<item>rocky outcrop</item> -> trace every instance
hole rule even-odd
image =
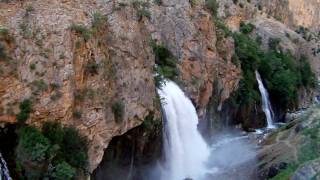
[[[314,179],[318,179],[320,178],[318,173],[320,172],[320,159],[317,159],[310,162],[308,162],[303,165],[295,172],[292,178],[292,180],[305,180]]]
[[[260,179],[265,179],[272,178],[277,176],[286,179],[291,177],[291,179],[310,179],[316,176],[319,168],[319,164],[318,159],[320,156],[318,149],[319,143],[319,124],[318,119],[320,115],[319,107],[313,105],[313,107],[305,111],[299,113],[294,120],[289,123],[275,132],[270,134],[266,139],[262,141],[261,148],[258,152],[259,163],[257,168]]]

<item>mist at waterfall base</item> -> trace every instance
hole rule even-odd
[[[255,154],[254,145],[249,142],[248,137],[243,135],[239,132],[235,133],[225,132],[221,136],[217,135],[211,142],[206,142],[199,132],[197,127],[198,123],[198,118],[195,108],[192,103],[185,95],[181,89],[173,82],[167,81],[163,87],[157,91],[163,100],[162,105],[164,117],[164,160],[157,165],[153,170],[149,179],[174,180],[182,180],[186,179],[199,180],[209,180],[213,179],[226,180],[235,179],[239,180],[244,179],[248,179],[249,164],[254,164]],[[238,171],[242,166],[248,169]]]

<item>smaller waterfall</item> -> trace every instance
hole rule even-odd
[[[12,179],[9,174],[9,171],[7,167],[6,163],[1,154],[0,152],[0,180],[12,180]]]
[[[210,154],[210,150],[199,132],[197,128],[198,122],[197,114],[195,108],[190,100],[185,95],[181,89],[173,82],[167,81],[163,88],[158,91],[160,97],[164,99],[163,107],[165,116],[164,137],[165,162],[164,167],[163,180],[182,180],[188,178],[195,180],[198,180],[203,178],[207,171],[205,163],[208,159]]]
[[[258,71],[255,71],[257,81],[259,86],[259,90],[261,94],[262,100],[262,108],[266,116],[267,120],[267,128],[274,128],[273,121],[273,115],[272,107],[270,102],[268,93],[262,82],[261,77]]]

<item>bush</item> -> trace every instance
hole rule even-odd
[[[32,63],[32,65],[31,63],[29,67],[31,71],[34,71],[36,68],[36,64]]]
[[[46,91],[48,90],[48,86],[46,82],[42,79],[38,80],[34,80],[32,83],[32,85],[34,89],[33,89],[36,93]]]
[[[20,111],[16,116],[16,118],[19,123],[23,123],[27,120],[29,119],[31,111],[32,111],[32,105],[31,101],[27,99],[27,100],[22,101],[19,106],[20,110]]]
[[[161,86],[165,83],[165,79],[169,79],[174,81],[177,80],[179,73],[177,66],[177,61],[175,57],[173,55],[166,47],[162,45],[158,45],[154,42],[152,42],[153,51],[155,55],[155,61],[156,65],[154,69],[155,75],[155,81],[156,87],[161,88]]]
[[[89,61],[86,66],[85,69],[86,74],[89,74],[93,75],[98,74],[99,64],[98,64],[93,60],[94,61]]]
[[[243,34],[248,34],[252,32],[254,30],[255,26],[254,25],[250,23],[246,24],[243,22],[241,22],[240,25],[240,32],[245,33]]]
[[[18,160],[22,162],[28,160],[40,162],[46,160],[46,159],[49,155],[50,142],[49,141],[46,137],[42,135],[40,131],[33,127],[23,127],[23,128],[19,130],[18,135],[19,139],[17,149]]]
[[[7,55],[5,51],[5,47],[0,41],[0,61],[3,60],[5,60],[7,57]]]
[[[106,17],[99,12],[95,12],[93,15],[92,25],[93,29],[97,30],[96,31],[102,28],[104,28],[104,26],[106,26],[107,19],[106,18]]]
[[[145,8],[141,8],[137,10],[137,13],[138,21],[140,21],[144,18],[142,17],[145,17],[149,19],[151,18],[151,14],[149,10]]]
[[[300,69],[302,85],[306,87],[315,87],[316,85],[316,79],[315,75],[312,71],[309,63],[306,56],[301,56],[300,61],[300,66],[299,64]]]
[[[219,5],[216,0],[206,0],[205,3],[206,8],[209,10],[214,17],[217,17]]]
[[[72,180],[76,173],[75,169],[67,163],[64,161],[56,165],[52,174],[51,177],[56,180]]]
[[[282,41],[278,38],[269,38],[268,45],[271,50],[277,50],[279,46],[279,43]]]
[[[53,122],[46,122],[42,127],[42,131],[43,135],[49,139],[52,144],[57,144],[61,145],[63,140],[64,134],[63,128],[62,128],[61,124]]]
[[[60,144],[61,150],[61,158],[65,159],[71,166],[79,168],[86,169],[87,165],[87,161],[88,157],[87,152],[88,150],[87,145],[87,141],[84,137],[80,135],[76,129],[71,127],[65,127],[67,128],[63,128],[64,134],[62,143]]]
[[[86,41],[88,41],[91,37],[91,32],[88,28],[83,25],[79,24],[80,25],[76,24],[72,24],[70,27],[71,30],[77,33]]]
[[[112,111],[114,115],[116,122],[118,123],[122,122],[124,118],[125,108],[123,103],[119,101],[117,102],[115,102],[112,106]]]

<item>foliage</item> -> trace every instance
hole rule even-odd
[[[93,75],[98,74],[99,64],[95,63],[97,62],[93,60],[94,61],[89,61],[86,66],[85,69],[86,74],[90,74]]]
[[[104,28],[102,27],[106,26],[107,19],[106,18],[106,17],[99,12],[95,12],[93,15],[92,24],[92,29],[93,27],[94,31],[99,31],[97,30]]]
[[[91,37],[91,32],[88,28],[83,25],[79,24],[72,24],[70,27],[71,30],[77,33],[86,41],[88,41]]]
[[[124,102],[118,101],[114,103],[113,104],[111,108],[112,108],[113,115],[114,113],[115,120],[117,123],[121,123],[123,120],[124,119],[125,107],[123,103]]]
[[[87,166],[87,140],[79,134],[76,129],[69,127],[62,127],[60,123],[48,122],[42,126],[42,132],[37,129],[37,128],[29,126],[25,126],[19,129],[18,134],[18,145],[16,150],[17,158],[17,163],[19,166],[20,172],[24,171],[28,179],[42,179],[46,174],[50,176],[50,178],[57,179],[72,179],[76,173],[76,169],[85,169]],[[32,164],[33,169],[30,169],[30,164]],[[53,171],[50,167],[54,166]]]
[[[48,90],[48,86],[46,82],[42,79],[38,80],[34,80],[32,83],[32,87],[33,85],[34,90],[36,93],[41,92]]]
[[[0,41],[0,60],[5,60],[7,57],[7,55],[5,51],[5,47]]]
[[[87,150],[88,152],[87,145],[87,141],[84,137],[80,135],[76,129],[71,127],[67,127],[63,129],[64,133],[63,142],[62,140],[61,148],[62,156],[66,161],[67,162],[74,167],[81,168],[85,169],[87,165],[87,157],[88,159]]]
[[[31,63],[29,67],[31,71],[35,70],[36,68],[36,64],[32,63],[32,65]]]
[[[30,159],[32,161],[36,161],[40,162],[45,160],[48,156],[48,151],[50,147],[50,143],[48,139],[44,136],[42,135],[40,131],[33,127],[31,127],[27,126],[20,129],[18,133],[19,140],[17,148],[18,160],[22,161],[22,162]]]
[[[233,35],[235,42],[235,51],[238,59],[240,60],[243,73],[243,77],[239,85],[239,89],[235,94],[235,103],[240,104],[244,103],[248,105],[259,101],[259,94],[257,90],[257,85],[254,71],[259,70],[268,89],[271,97],[276,100],[279,105],[285,110],[294,108],[296,106],[297,102],[298,91],[301,86],[306,86],[306,87],[314,85],[315,79],[310,67],[305,57],[301,57],[300,63],[298,63],[290,53],[285,53],[278,49],[279,39],[269,39],[270,50],[266,52],[262,51],[258,42],[252,39],[244,33],[236,33]]]
[[[179,73],[177,66],[177,61],[175,57],[173,55],[165,46],[161,44],[159,45],[154,42],[152,42],[153,51],[155,55],[155,59],[156,65],[154,69],[155,73],[155,79],[156,87],[161,88],[161,86],[165,83],[165,79],[169,79],[174,81],[178,79],[177,78]]]
[[[53,179],[58,180],[72,180],[76,173],[75,169],[67,163],[64,161],[56,165],[54,171],[51,176]]]
[[[32,104],[30,100],[28,99],[23,101],[22,101],[19,106],[20,111],[16,116],[18,122],[23,123],[27,120],[28,120],[29,117],[32,110]]]
[[[240,32],[242,32],[244,34],[248,34],[252,32],[254,30],[255,26],[253,24],[249,23],[245,24],[247,23],[241,22],[240,25]]]
[[[62,127],[61,124],[52,122],[45,122],[42,128],[42,132],[44,136],[45,136],[49,139],[52,144],[62,144],[63,139],[64,135],[64,132]]]
[[[137,11],[138,22],[139,21],[140,21],[145,17],[149,19],[151,18],[151,14],[149,10],[148,9],[149,5],[148,2],[146,2],[139,0],[134,0],[133,2],[132,0],[132,5]]]
[[[279,43],[282,41],[278,38],[269,38],[268,44],[270,49],[273,50],[277,50],[279,46]]]
[[[205,3],[206,8],[209,10],[214,17],[217,17],[219,5],[217,1],[215,0],[206,0]]]
[[[301,56],[300,61],[300,66],[299,64],[301,75],[301,79],[303,86],[308,87],[308,86],[315,87],[316,85],[316,79],[315,75],[312,71],[310,65],[307,61],[308,61],[306,56]]]

